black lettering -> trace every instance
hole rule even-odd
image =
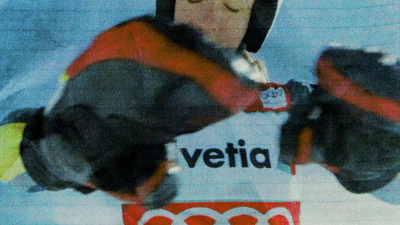
[[[242,166],[243,168],[247,168],[248,166],[247,153],[245,148],[241,148],[239,149],[240,153]],[[241,138],[238,142],[238,145],[242,147],[245,145],[245,141],[242,139]]]
[[[221,167],[224,163],[224,161],[215,161],[215,159],[223,159],[224,157],[224,156],[223,152],[219,149],[215,148],[211,148],[211,149],[206,150],[203,155],[203,159],[205,164],[210,167],[212,168],[216,168]],[[214,160],[214,162],[212,161],[210,160]]]
[[[181,148],[180,150],[189,167],[194,169],[200,157],[203,153],[203,160],[206,166],[213,168],[218,168],[223,166],[226,160],[229,160],[229,167],[237,167],[236,159],[236,155],[240,155],[241,168],[248,168],[250,163],[257,168],[271,168],[270,158],[268,149],[263,149],[259,147],[253,149],[248,153],[246,147],[245,148],[246,143],[243,139],[239,139],[237,143],[239,147],[235,147],[233,143],[226,143],[227,145],[224,151],[218,148],[210,148],[206,150],[201,148],[196,148],[192,155],[189,152],[187,148]],[[249,162],[248,158],[250,158],[250,162]]]
[[[269,157],[269,150],[267,149],[255,148],[251,151],[250,155],[250,159],[253,165],[257,168],[271,168],[271,165]],[[257,159],[257,155],[259,155],[260,154],[264,156],[264,161],[260,162]]]
[[[229,164],[230,167],[236,167],[235,153],[236,154],[238,153],[238,149],[234,148],[232,143],[227,143],[226,153],[228,154]]]
[[[247,168],[248,166],[247,154],[246,149],[242,148],[238,149],[240,150],[241,161],[242,163],[242,167]]]
[[[190,156],[187,149],[185,148],[181,148],[181,152],[185,159],[189,167],[191,168],[195,167],[195,166],[202,151],[202,149],[196,149],[192,156]]]

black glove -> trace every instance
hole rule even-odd
[[[319,84],[305,100],[294,105],[290,112],[290,117],[287,122],[282,128],[280,160],[285,163],[295,163],[302,164],[312,162],[317,162],[326,165],[337,177],[340,183],[351,192],[360,193],[369,192],[381,188],[395,178],[400,170],[400,71],[398,59],[383,53],[341,48],[329,48],[323,52],[318,61],[316,70],[319,80]]]
[[[197,131],[210,124],[220,121],[257,103],[262,85],[258,81],[259,74],[243,56],[209,42],[200,32],[186,25],[173,24],[147,15],[124,22],[99,34],[92,43],[66,70],[60,80],[61,89],[52,98],[44,111],[33,116],[26,126],[21,145],[21,156],[27,171],[34,181],[47,190],[59,190],[72,187],[81,192],[89,192],[97,188],[121,199],[138,201],[149,208],[159,207],[171,201],[177,193],[178,186],[175,178],[167,173],[168,160],[165,144],[173,140],[176,136]]]

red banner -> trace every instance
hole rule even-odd
[[[271,224],[269,225],[299,225],[300,202],[205,202],[203,203],[176,203],[170,204],[161,209],[147,211],[139,205],[133,204],[126,204],[122,205],[124,225],[215,225],[219,224],[242,225]]]

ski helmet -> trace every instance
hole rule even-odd
[[[241,45],[245,44],[246,50],[253,52],[257,52],[261,47],[274,21],[279,10],[281,4],[283,0],[255,0],[252,8],[249,22],[247,30],[242,40]],[[175,4],[177,0],[156,0],[156,17],[163,17],[174,21]]]

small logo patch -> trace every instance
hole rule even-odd
[[[264,108],[270,108],[275,109],[288,107],[288,104],[286,95],[285,90],[281,87],[273,88],[275,87],[271,87],[266,90],[261,92],[260,97],[261,100]]]

